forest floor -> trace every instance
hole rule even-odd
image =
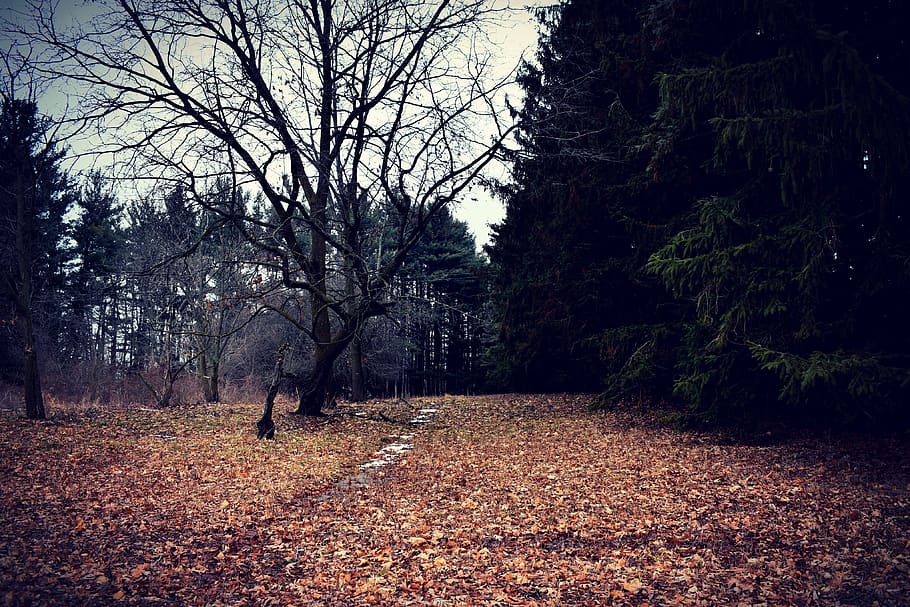
[[[586,396],[508,396],[419,398],[408,402],[376,401],[363,405],[371,419],[342,414],[315,420],[279,414],[276,441],[256,441],[253,429],[259,406],[203,405],[163,410],[57,410],[50,421],[32,424],[9,412],[0,413],[0,605],[433,605],[817,605],[910,606],[910,455],[906,442],[890,439],[796,437],[762,444],[736,444],[713,435],[680,433],[636,411],[590,413]],[[403,433],[414,447],[386,466],[359,467]],[[438,409],[418,424],[410,423],[421,409]]]

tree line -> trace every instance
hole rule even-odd
[[[831,2],[664,0],[650,2],[574,0],[540,12],[543,34],[536,62],[526,66],[520,78],[526,101],[514,110],[523,118],[512,183],[502,187],[508,213],[488,251],[495,266],[501,377],[529,391],[586,387],[600,392],[603,407],[630,399],[675,404],[689,422],[750,424],[764,420],[880,425],[906,423],[910,365],[910,318],[902,308],[910,293],[910,84],[907,9],[900,2]]]
[[[308,299],[287,290],[273,264],[243,237],[238,229],[197,203],[180,185],[156,189],[139,198],[122,202],[111,180],[94,171],[80,181],[63,170],[64,149],[51,138],[50,120],[41,116],[35,102],[7,98],[0,112],[0,185],[3,195],[3,314],[0,320],[3,382],[24,387],[29,417],[44,417],[39,361],[47,390],[57,399],[106,404],[139,399],[165,406],[189,399],[219,402],[226,382],[234,393],[262,394],[279,347],[288,344],[288,361],[282,389],[296,393],[313,363],[312,349],[293,339],[294,328],[287,318],[299,323],[309,315]],[[487,283],[484,263],[465,224],[443,208],[431,219],[426,235],[386,291],[395,313],[365,324],[357,336],[357,347],[336,362],[332,391],[350,397],[416,395],[476,391],[482,387],[481,354],[489,323],[483,311]],[[239,208],[254,217],[270,213],[262,200],[240,190],[222,178],[207,192],[208,204]],[[381,242],[373,256],[381,257]]]

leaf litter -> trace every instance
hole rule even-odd
[[[6,414],[0,418],[0,605],[638,605],[816,605],[897,606],[910,604],[910,461],[905,443],[895,439],[794,439],[775,445],[731,445],[705,434],[680,434],[636,412],[589,413],[589,397],[574,395],[501,395],[369,402],[363,418],[352,414],[319,421],[280,416],[277,441],[256,441],[250,430],[257,406],[199,406],[161,411],[115,411],[67,416],[37,425]],[[391,464],[362,469],[382,449],[397,453]],[[435,409],[415,430],[402,431],[422,410]],[[370,482],[342,484],[344,480],[367,473]]]

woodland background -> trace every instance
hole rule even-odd
[[[670,407],[683,421],[751,426],[759,422],[888,427],[906,423],[910,366],[910,320],[904,309],[910,289],[910,234],[907,205],[910,192],[910,53],[902,3],[887,0],[830,2],[572,1],[538,11],[542,34],[536,54],[519,72],[524,99],[509,109],[518,127],[517,145],[504,150],[513,168],[510,181],[493,185],[508,209],[489,246],[479,253],[466,227],[443,208],[433,215],[426,232],[386,287],[387,313],[365,319],[347,352],[335,361],[332,393],[362,397],[516,390],[597,392],[602,408],[628,400]],[[0,368],[7,406],[15,406],[29,356],[38,352],[44,390],[53,400],[95,403],[219,401],[262,397],[282,343],[288,344],[281,390],[302,391],[312,351],[287,325],[311,315],[306,293],[289,291],[245,235],[205,209],[239,207],[267,226],[272,211],[262,198],[223,179],[207,185],[208,207],[181,185],[160,188],[140,199],[123,198],[103,172],[70,176],[61,167],[68,149],[53,141],[53,125],[33,102],[6,96],[0,121],[3,285]],[[361,256],[380,261],[392,246],[391,222],[377,206],[358,226],[374,236]],[[24,218],[11,195],[25,166],[36,194]],[[23,288],[23,263],[31,286]]]

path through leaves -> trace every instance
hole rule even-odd
[[[6,414],[0,418],[0,605],[727,605],[910,605],[910,458],[904,444],[891,440],[824,441],[807,438],[770,446],[728,445],[708,435],[680,434],[627,413],[589,414],[585,396],[536,396],[449,397],[367,405],[388,422],[341,415],[321,422],[280,417],[278,440],[258,443],[250,431],[256,407],[205,406],[159,412],[142,410],[61,416],[44,424],[31,424]],[[419,408],[438,408],[429,424],[413,433],[413,448],[388,465],[373,469],[369,483],[342,484],[405,426]]]

